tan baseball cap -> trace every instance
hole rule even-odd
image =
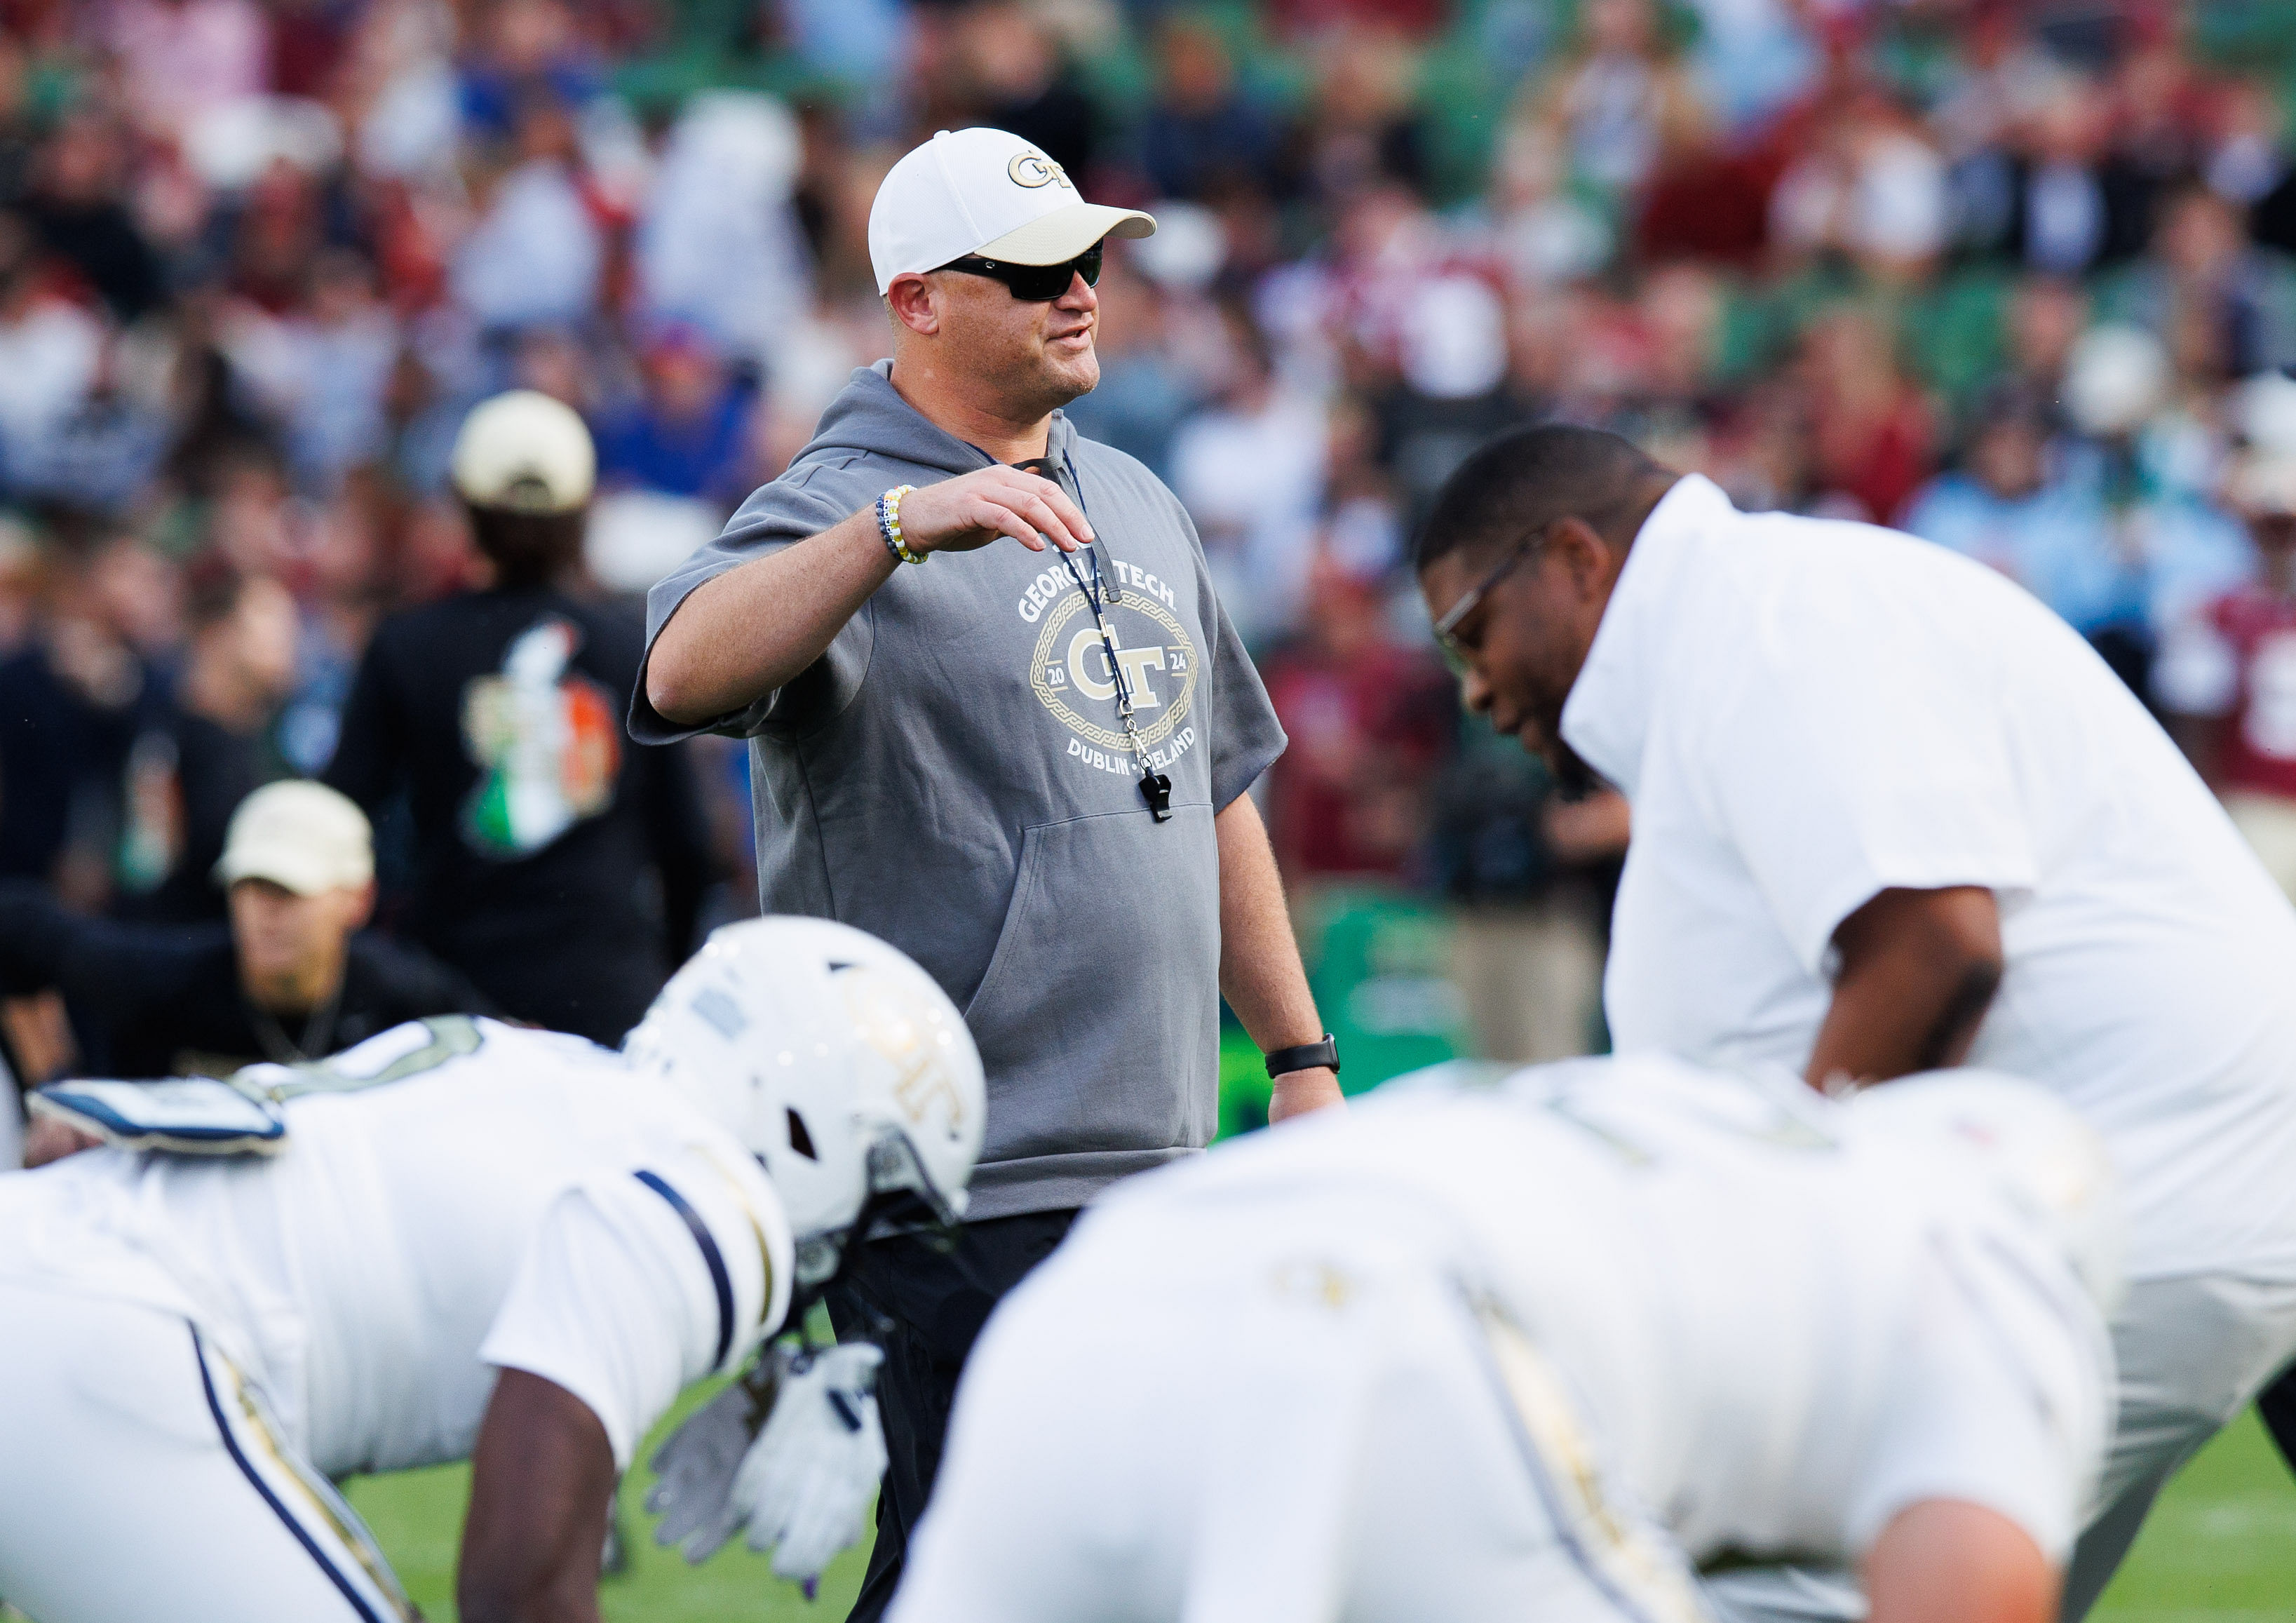
[[[536,513],[566,512],[582,508],[589,500],[595,484],[595,453],[590,434],[579,415],[556,398],[532,389],[514,389],[491,398],[472,409],[461,426],[451,457],[451,476],[456,490],[474,506]]]
[[[305,897],[334,889],[363,887],[373,880],[374,870],[371,826],[363,810],[346,796],[316,782],[291,779],[260,787],[240,803],[228,824],[226,848],[214,871],[217,882],[227,888],[245,879],[266,880]]]
[[[932,271],[972,254],[1015,265],[1050,266],[1073,259],[1105,236],[1145,237],[1156,231],[1156,220],[1145,212],[1086,203],[1064,168],[1019,136],[999,129],[980,127],[938,134],[895,163],[873,199],[868,226],[869,249],[881,295],[898,275]]]

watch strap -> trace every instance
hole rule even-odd
[[[1340,1058],[1335,1037],[1327,1032],[1318,1042],[1285,1047],[1267,1053],[1265,1060],[1270,1079],[1294,1071],[1325,1067],[1336,1073],[1340,1069]]]

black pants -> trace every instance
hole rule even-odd
[[[877,1392],[889,1461],[877,1506],[875,1541],[865,1580],[848,1623],[876,1623],[888,1608],[900,1579],[909,1537],[925,1510],[938,1469],[959,1374],[995,1303],[1055,1249],[1078,1215],[1072,1209],[967,1224],[951,1250],[916,1238],[899,1238],[865,1245],[843,1283],[827,1300],[840,1337],[879,1340],[885,1351]]]
[[[2289,1468],[2296,1472],[2296,1365],[2290,1366],[2257,1399],[2259,1413]]]

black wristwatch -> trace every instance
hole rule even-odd
[[[1317,1068],[1328,1068],[1336,1074],[1340,1069],[1340,1059],[1335,1037],[1328,1032],[1317,1042],[1279,1049],[1265,1055],[1267,1073],[1271,1079],[1291,1072]]]

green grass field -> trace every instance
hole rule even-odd
[[[2296,1617],[2296,1487],[2251,1414],[2227,1430],[2166,1492],[2135,1552],[2095,1616],[2099,1623],[2287,1623]],[[625,1526],[632,1543],[629,1571],[607,1580],[602,1591],[604,1614],[613,1623],[774,1623],[840,1619],[857,1586],[866,1553],[849,1551],[833,1568],[816,1604],[772,1576],[766,1562],[735,1545],[697,1570],[653,1545],[640,1503],[651,1478],[641,1467],[624,1488]],[[468,1472],[461,1466],[357,1480],[349,1494],[390,1553],[408,1588],[433,1623],[453,1619],[453,1569]]]

